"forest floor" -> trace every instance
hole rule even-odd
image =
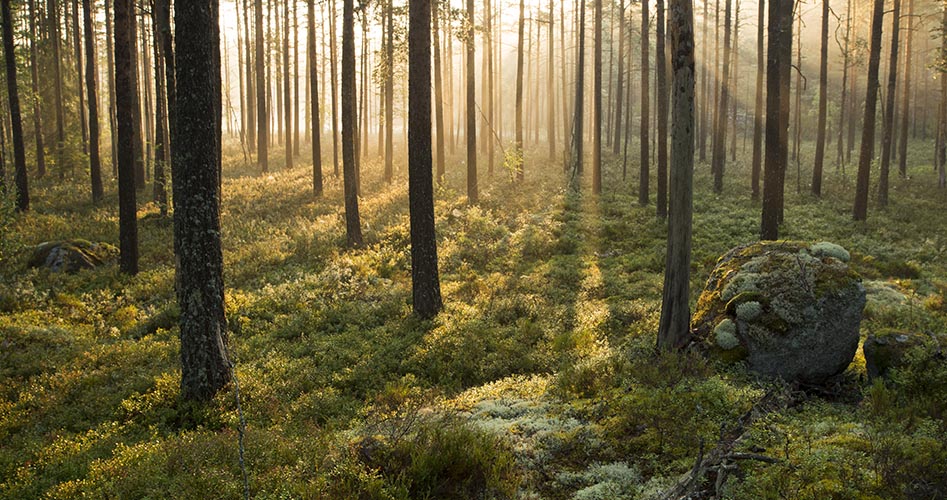
[[[460,161],[449,163],[448,187],[435,191],[439,259],[445,311],[430,322],[411,316],[407,192],[403,165],[392,187],[381,182],[377,162],[363,164],[362,222],[367,246],[345,249],[340,181],[329,173],[325,198],[312,198],[308,166],[257,177],[236,152],[225,160],[222,215],[229,350],[239,384],[246,470],[253,498],[649,498],[692,467],[703,444],[709,448],[766,393],[792,392],[794,403],[753,422],[742,445],[776,460],[741,462],[720,491],[723,498],[945,498],[947,489],[947,366],[919,356],[887,382],[867,383],[861,351],[847,371],[823,389],[805,390],[758,379],[739,366],[724,366],[692,354],[653,354],[661,298],[666,223],[636,202],[637,165],[630,161],[625,181],[619,159],[607,162],[601,197],[569,190],[557,164],[527,157],[525,184],[512,184],[502,166],[483,182],[479,206],[466,206]],[[70,237],[118,244],[115,182],[101,206],[90,205],[85,189],[45,179],[33,187],[34,211],[22,216],[3,215],[0,281],[0,498],[241,498],[244,492],[240,463],[240,419],[232,386],[203,408],[179,403],[179,369],[171,222],[148,203],[140,211],[141,274],[122,276],[114,265],[70,275],[25,268],[30,245]],[[890,208],[871,207],[867,223],[851,222],[853,179],[829,167],[823,199],[797,193],[794,169],[787,174],[785,238],[839,243],[853,253],[853,264],[871,289],[861,335],[888,328],[947,333],[947,193],[938,189],[928,161],[918,159],[909,179],[893,178]],[[723,196],[711,193],[708,164],[697,165],[691,298],[698,295],[719,254],[758,238],[760,207],[749,198],[749,170],[739,162],[729,169]]]

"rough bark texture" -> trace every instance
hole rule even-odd
[[[671,41],[672,84],[671,107],[672,119],[670,161],[670,214],[668,230],[668,242],[661,313],[657,343],[659,349],[668,350],[685,346],[690,340],[689,279],[690,264],[693,183],[695,110],[694,105],[695,70],[692,1],[688,0],[669,0],[668,23]]]
[[[217,132],[215,121],[206,119],[217,112],[215,95],[219,90],[219,74],[217,70],[219,46],[214,43],[213,28],[217,22],[215,0],[190,0],[175,3],[176,66],[178,91],[176,134],[172,165],[174,180],[173,186],[175,251],[177,259],[177,296],[181,311],[180,328],[182,373],[181,394],[187,400],[208,400],[229,382],[231,369],[224,345],[226,326],[222,272],[223,265],[220,235]]]
[[[914,22],[914,0],[908,0],[908,23],[905,44],[905,54],[904,77],[901,106],[902,111],[901,120],[901,131],[899,137],[898,153],[899,161],[899,174],[901,178],[906,178],[907,174],[907,149],[909,118],[910,116],[909,108],[911,100],[912,84],[912,53]]]
[[[665,0],[657,0],[656,52],[657,110],[657,176],[656,215],[660,218],[665,218],[667,214],[668,166],[668,123],[667,52],[665,44]]]
[[[17,190],[16,195],[16,209],[21,212],[29,210],[30,201],[25,158],[25,149],[17,84],[15,51],[13,34],[14,30],[11,12],[10,0],[2,0],[2,32],[9,106],[14,152],[15,182]]]
[[[123,273],[135,275],[138,271],[138,253],[136,188],[135,179],[135,154],[133,140],[135,129],[133,107],[136,101],[134,79],[135,66],[132,53],[135,47],[132,21],[134,14],[133,0],[115,0],[114,9],[114,42],[116,110],[118,139],[117,143],[119,208],[120,268]]]
[[[821,189],[826,137],[827,97],[828,46],[828,30],[829,0],[822,0],[821,40],[820,51],[819,101],[818,110],[817,139],[812,181],[812,193],[816,196],[821,196]]]
[[[435,102],[435,118],[437,147],[436,170],[437,183],[442,185],[445,172],[445,139],[444,108],[440,44],[439,8],[438,0],[434,0],[432,11],[433,47]]]
[[[788,140],[790,81],[792,46],[793,0],[772,0],[769,6],[768,29],[769,37],[767,51],[767,108],[766,112],[764,182],[761,236],[761,240],[776,240],[778,236],[778,227],[781,221],[785,173],[788,159]]]
[[[884,0],[874,0],[869,55],[869,59],[863,128],[860,150],[855,199],[853,210],[853,220],[866,220],[867,212],[871,163],[874,155],[875,129],[875,118],[879,83],[878,78],[880,59],[883,20]]]
[[[883,125],[881,166],[879,178],[878,193],[878,202],[880,206],[886,206],[888,202],[889,178],[890,163],[894,129],[896,87],[897,83],[898,55],[899,38],[900,0],[893,0],[892,25],[887,91],[885,97],[886,101]]]
[[[759,0],[759,12],[757,34],[757,69],[753,143],[751,183],[752,195],[752,200],[758,200],[760,196],[760,178],[762,162],[762,140],[764,124],[763,114],[764,100],[764,71],[765,67],[764,62],[764,24],[765,0]]]
[[[712,160],[712,168],[714,176],[714,183],[713,188],[715,193],[721,193],[723,189],[723,176],[726,159],[726,140],[729,99],[730,90],[729,85],[730,61],[731,26],[731,0],[725,0],[725,7],[724,32],[723,64],[720,86],[720,96],[716,114]]]
[[[623,91],[624,81],[624,71],[625,35],[626,27],[624,26],[625,10],[625,5],[624,0],[619,0],[619,20],[618,24],[619,36],[618,62],[615,105],[615,119],[613,132],[614,132],[612,145],[613,149],[612,151],[615,156],[619,155],[621,151],[622,125],[622,110],[625,96]]]
[[[577,36],[578,40],[576,68],[574,108],[571,154],[571,165],[573,181],[582,173],[583,163],[583,151],[584,89],[585,45],[585,8],[579,8]],[[581,5],[577,2],[577,6]]]
[[[593,76],[594,80],[593,91],[592,155],[592,194],[601,194],[602,186],[602,167],[601,163],[602,143],[602,125],[603,117],[602,94],[603,89],[602,74],[602,0],[594,0],[594,18],[593,27],[594,39]]]
[[[93,24],[93,16],[91,0],[83,0],[86,65],[85,81],[88,97],[89,122],[88,127],[89,135],[88,139],[92,200],[97,203],[103,196],[103,189],[101,175],[101,167],[99,151],[98,95],[96,85],[96,68],[95,35]]]
[[[307,0],[308,27],[307,32],[308,45],[307,49],[309,61],[309,80],[311,97],[310,102],[310,115],[312,122],[311,126],[312,130],[311,136],[312,144],[312,171],[313,193],[317,198],[323,195],[323,178],[321,154],[321,129],[319,99],[319,93],[316,57],[315,14],[314,0]]]
[[[356,135],[355,128],[357,122],[355,72],[354,21],[354,0],[343,0],[342,66],[342,79],[341,83],[342,91],[342,144],[344,197],[347,241],[348,245],[353,247],[362,245],[357,188],[355,147]]]
[[[54,103],[56,115],[56,166],[59,171],[60,180],[65,177],[64,151],[65,139],[65,116],[63,98],[62,65],[61,54],[61,42],[58,4],[57,0],[47,0],[47,14],[49,26],[49,34],[52,38],[54,85]]]
[[[442,307],[437,262],[432,173],[431,98],[431,0],[412,0],[410,4],[409,59],[409,127],[408,131],[409,151],[409,190],[413,303],[414,312],[422,318],[433,317]]]

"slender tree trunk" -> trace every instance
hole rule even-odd
[[[887,89],[882,138],[882,152],[878,191],[878,204],[883,207],[888,205],[889,175],[894,128],[897,77],[898,61],[900,8],[901,4],[900,0],[893,0],[892,27]]]
[[[518,36],[517,53],[516,78],[515,99],[515,141],[514,148],[518,164],[516,166],[516,180],[522,180],[525,166],[523,148],[523,98],[524,43],[525,15],[524,0],[519,0],[519,7]]]
[[[548,54],[546,82],[547,127],[548,156],[550,161],[554,160],[556,155],[555,151],[556,129],[555,108],[557,104],[555,97],[554,76],[554,69],[555,65],[554,58],[554,18],[553,1],[550,0],[548,7],[549,25],[547,43],[547,52]]]
[[[93,25],[93,17],[91,0],[83,0],[85,39],[86,67],[85,82],[88,94],[89,118],[89,155],[92,199],[95,204],[103,198],[103,191],[99,153],[99,138],[98,101],[96,85],[96,76],[95,32]]]
[[[764,123],[763,113],[764,101],[764,57],[764,24],[765,0],[759,0],[759,13],[757,31],[757,69],[754,125],[751,181],[752,199],[757,201],[760,196],[760,179],[762,159],[762,139]]]
[[[361,246],[363,242],[360,223],[357,187],[355,155],[355,130],[357,122],[356,103],[354,31],[354,0],[343,0],[342,68],[342,130],[343,176],[346,228],[347,239],[348,245],[354,247]]]
[[[724,41],[723,65],[720,86],[720,98],[717,110],[713,145],[712,166],[714,177],[714,193],[721,193],[723,189],[723,176],[726,159],[726,138],[729,106],[728,102],[730,90],[729,85],[730,59],[731,24],[731,0],[725,0]]]
[[[761,229],[761,240],[777,240],[783,205],[785,173],[788,157],[788,138],[790,83],[792,47],[793,0],[770,0],[768,21],[767,74],[766,142],[764,172],[763,201]]]
[[[844,39],[843,58],[842,67],[843,73],[841,89],[841,96],[839,110],[837,146],[836,170],[839,170],[844,164],[845,157],[844,142],[844,134],[846,122],[845,118],[846,114],[848,94],[849,57],[850,58],[849,50],[851,26],[851,15],[852,1],[848,0],[846,7],[846,25]]]
[[[134,12],[134,0],[114,0],[114,35],[116,87],[116,106],[118,141],[118,171],[120,268],[123,273],[131,275],[138,274],[137,206],[136,201],[134,136],[135,130],[133,106],[137,99],[134,78],[135,66],[133,53],[135,49]]]
[[[78,0],[72,0],[73,22],[73,40],[75,52],[77,83],[78,109],[81,133],[83,153],[88,153],[88,132],[86,123],[85,98],[83,86],[84,82],[83,74],[82,39],[79,27],[79,17]]]
[[[665,46],[665,7],[664,0],[657,0],[656,55],[657,105],[657,133],[658,137],[657,158],[657,200],[656,213],[659,218],[663,218],[667,216],[668,162],[668,120],[667,53]]]
[[[63,97],[63,87],[61,49],[61,41],[58,4],[57,0],[47,0],[47,14],[49,26],[48,31],[52,38],[54,85],[54,100],[56,115],[56,166],[59,171],[60,180],[64,179],[65,173],[64,149],[65,145],[65,117]]]
[[[899,138],[899,174],[902,179],[907,177],[907,149],[909,118],[911,114],[910,109],[912,86],[912,57],[914,22],[914,0],[907,0],[908,4],[908,22],[905,45],[905,54],[904,77],[901,106],[902,111],[901,122],[901,132]]]
[[[822,12],[820,58],[819,96],[818,113],[817,140],[812,182],[812,193],[816,196],[821,196],[823,165],[826,138],[827,98],[828,45],[828,30],[829,0],[822,0]]]
[[[409,132],[409,186],[412,272],[413,310],[419,317],[429,318],[434,316],[443,308],[438,274],[432,175],[431,132],[431,0],[412,0],[409,4]]]
[[[328,25],[330,32],[330,66],[331,74],[330,78],[331,90],[332,122],[333,163],[334,167],[334,176],[339,177],[339,142],[338,124],[339,120],[338,109],[338,75],[336,37],[336,23],[337,13],[335,0],[329,0],[329,21]]]
[[[492,69],[492,9],[490,0],[484,0],[482,36],[481,75],[482,126],[481,141],[481,153],[487,156],[488,170],[488,176],[492,176],[494,168],[493,144],[492,133],[488,131],[494,128],[493,107],[493,91],[492,84],[493,80]]]
[[[603,14],[602,9],[602,0],[594,0],[594,19],[593,23],[594,45],[593,76],[594,80],[593,91],[593,99],[592,148],[592,194],[600,194],[602,190],[602,166],[601,162],[602,146],[602,126],[603,118],[602,91],[604,86],[602,80],[602,49],[603,43],[602,38],[603,34],[602,21]]]
[[[16,210],[20,212],[28,211],[30,204],[28,181],[25,158],[25,150],[17,83],[13,19],[11,13],[11,0],[1,0],[0,5],[2,12],[4,57],[5,61],[7,87],[14,152],[14,159],[16,194]]]
[[[293,29],[292,33],[293,45],[293,101],[295,104],[293,107],[293,129],[292,133],[293,139],[293,155],[298,157],[300,153],[300,140],[299,136],[300,124],[299,110],[300,98],[299,49],[298,10],[298,0],[291,0],[292,7]]]
[[[164,62],[161,54],[159,26],[156,17],[157,6],[162,0],[157,0],[153,12],[154,45],[155,71],[156,123],[155,140],[155,160],[153,194],[154,201],[158,204],[161,216],[165,218],[168,214],[168,204],[166,184],[167,175],[166,168],[169,164],[170,142],[167,126],[167,107],[166,78]],[[92,108],[91,104],[93,95],[90,91],[90,138],[92,127]],[[245,137],[245,133],[241,132],[241,138]],[[241,130],[246,130],[243,126]]]
[[[707,120],[708,110],[713,104],[709,98],[709,89],[711,84],[717,85],[709,81],[711,76],[708,72],[709,59],[708,54],[708,48],[710,44],[708,27],[709,23],[709,0],[704,0],[703,5],[703,21],[701,42],[702,48],[701,63],[701,94],[699,99],[700,105],[698,146],[699,148],[699,161],[703,163],[706,159]],[[762,6],[765,0],[759,0]]]
[[[113,43],[113,17],[111,14],[111,6],[114,0],[104,0],[105,12],[107,62],[108,86],[109,90],[108,97],[108,107],[110,138],[112,174],[114,179],[118,174],[118,142],[116,105],[115,84],[115,71]]]
[[[477,161],[476,141],[475,86],[474,15],[474,0],[466,0],[466,31],[465,35],[466,61],[466,128],[465,132],[467,145],[467,187],[468,203],[474,204],[478,202]]]
[[[649,21],[648,0],[643,0],[641,4],[642,8],[641,35],[641,90],[640,133],[640,170],[638,200],[640,205],[647,205],[649,201],[649,181],[650,171],[649,148],[649,132],[650,124],[649,107],[650,103],[649,80],[650,76],[649,61]]]
[[[386,7],[386,21],[387,25],[386,32],[387,41],[385,51],[386,62],[385,69],[385,161],[384,177],[387,184],[391,184],[393,177],[393,103],[394,96],[393,85],[394,55],[394,36],[393,9],[392,0],[388,0]]]
[[[434,4],[431,10],[432,14],[433,44],[434,79],[435,97],[435,111],[436,139],[437,143],[436,174],[438,184],[443,184],[445,171],[445,135],[443,91],[442,86],[441,50],[440,43],[439,10],[440,0],[434,0]]]
[[[625,30],[625,5],[624,0],[619,0],[619,20],[618,24],[619,38],[618,61],[615,103],[614,133],[612,147],[613,145],[613,155],[618,156],[621,151],[622,123],[622,111],[624,96],[624,76]]]
[[[133,143],[135,173],[135,183],[136,189],[144,189],[146,181],[144,155],[144,143],[142,133],[142,115],[138,69],[138,35],[136,9],[133,4],[130,21],[131,25],[129,37],[131,41],[131,79],[133,90],[131,103],[133,116],[132,124],[133,128],[132,145]]]
[[[268,173],[268,162],[269,122],[267,104],[267,86],[265,66],[263,11],[263,0],[256,0],[255,7],[255,64],[256,82],[257,120],[257,144],[258,156],[257,161],[262,174]]]
[[[737,116],[739,85],[740,69],[739,36],[740,14],[740,1],[736,0],[733,24],[733,47],[731,53],[731,66],[732,82],[730,92],[733,97],[731,100],[731,106],[732,110],[729,115],[731,122],[730,149],[731,161],[736,161],[737,123]]]
[[[296,101],[291,96],[292,83],[291,79],[290,62],[290,45],[289,40],[291,32],[289,26],[289,9],[288,0],[285,0],[283,7],[283,43],[282,47],[283,57],[283,70],[284,90],[283,95],[285,130],[285,167],[288,171],[294,167],[293,140],[294,136],[293,119],[293,105]]]
[[[257,97],[258,93],[254,80],[255,71],[254,58],[257,57],[251,50],[251,42],[249,12],[248,0],[242,0],[243,4],[243,16],[245,33],[244,40],[244,49],[246,56],[246,60],[245,75],[246,79],[247,121],[248,146],[251,153],[255,153],[257,149]],[[169,122],[174,122],[169,116]],[[169,94],[169,102],[171,101]]]
[[[578,39],[575,72],[575,94],[571,154],[571,162],[572,176],[574,185],[578,185],[578,178],[582,175],[583,166],[584,144],[583,140],[584,100],[585,34],[585,8],[578,8],[578,27],[576,35]],[[577,0],[577,7],[581,5]]]
[[[875,119],[879,82],[878,78],[880,59],[884,4],[884,0],[874,0],[870,42],[868,74],[862,137],[860,150],[855,201],[853,211],[853,218],[857,221],[866,220],[867,216],[868,194],[869,190],[870,170],[874,154],[875,130]]]
[[[218,143],[216,122],[206,118],[215,114],[218,100],[214,93],[220,90],[218,46],[215,42],[215,28],[217,21],[217,0],[189,0],[175,4],[176,78],[178,87],[177,120],[174,130],[180,136],[174,140],[173,161],[175,220],[174,229],[177,264],[177,296],[181,311],[180,328],[182,375],[181,388],[182,397],[187,400],[207,401],[231,380],[231,366],[225,350],[226,324],[224,306],[223,263],[220,237],[219,190],[218,162],[220,153]]]
[[[307,49],[309,61],[309,78],[311,98],[310,103],[311,108],[310,115],[312,122],[311,128],[312,150],[312,172],[313,192],[316,197],[321,197],[323,193],[323,177],[321,155],[321,132],[322,128],[320,120],[319,93],[316,57],[315,14],[314,0],[307,0],[308,27],[307,32],[308,44]]]
[[[695,71],[692,0],[669,0],[668,24],[671,41],[671,62],[673,74],[672,115],[670,174],[670,214],[664,284],[657,347],[663,350],[682,348],[690,341],[690,327],[689,295],[693,183],[694,143],[694,99]]]
[[[44,141],[42,121],[42,108],[39,88],[38,63],[37,38],[36,21],[37,15],[35,7],[35,0],[29,0],[30,54],[31,84],[32,95],[31,98],[32,104],[34,133],[36,153],[35,154],[37,170],[37,177],[41,178],[45,176],[46,172]]]

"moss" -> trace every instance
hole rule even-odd
[[[740,342],[736,335],[737,332],[736,325],[731,319],[728,318],[721,321],[714,330],[716,344],[721,348],[725,350],[730,350],[740,345]]]
[[[763,312],[761,303],[754,301],[749,301],[736,305],[736,314],[738,318],[744,321],[752,321],[758,318]]]
[[[817,257],[832,257],[846,263],[850,261],[851,257],[850,253],[841,246],[830,242],[822,241],[824,242],[817,243],[809,247],[809,253]]]

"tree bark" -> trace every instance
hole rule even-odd
[[[393,179],[393,101],[394,97],[393,84],[394,56],[394,34],[393,9],[392,0],[388,0],[386,7],[386,39],[385,56],[386,60],[385,69],[385,158],[384,177],[386,183],[391,184]]]
[[[283,43],[282,47],[283,57],[283,70],[284,90],[283,95],[285,130],[285,155],[285,167],[288,171],[294,167],[293,141],[294,137],[293,116],[293,105],[295,102],[291,95],[292,83],[290,76],[290,49],[289,40],[291,32],[289,26],[289,9],[288,0],[285,0],[283,8]]]
[[[49,25],[48,32],[52,38],[51,43],[53,52],[54,102],[56,114],[56,166],[59,171],[60,180],[65,179],[65,162],[64,158],[65,136],[65,117],[63,97],[63,88],[60,29],[58,4],[57,0],[47,0],[47,17]]]
[[[227,329],[224,307],[223,263],[220,236],[218,162],[220,152],[215,121],[206,119],[218,112],[216,94],[220,91],[218,46],[214,33],[217,20],[216,0],[189,0],[175,4],[176,78],[178,87],[176,123],[172,165],[174,181],[174,230],[177,261],[177,298],[181,310],[180,327],[182,376],[181,393],[185,400],[207,401],[231,380],[231,368],[224,345]]]
[[[431,0],[410,0],[409,5],[409,133],[409,183],[413,306],[414,313],[423,318],[431,318],[443,308],[438,274],[432,175],[431,98]]]
[[[624,0],[619,0],[619,20],[618,24],[619,36],[618,62],[617,75],[615,105],[615,116],[613,132],[613,155],[618,156],[621,151],[622,123],[622,112],[624,97],[624,78],[625,28],[624,24],[625,18],[625,5]]]
[[[650,124],[649,107],[650,103],[649,80],[650,76],[649,61],[649,21],[648,0],[641,1],[642,8],[641,35],[641,87],[640,136],[640,170],[638,200],[640,205],[647,205],[649,201],[649,178],[650,174],[649,145],[649,132]]]
[[[602,74],[602,16],[602,0],[594,0],[594,18],[593,25],[594,43],[593,76],[594,81],[593,90],[592,156],[592,194],[600,194],[602,190],[602,166],[601,162],[602,146],[602,127],[603,117],[602,94],[603,89]]]
[[[901,106],[902,111],[901,120],[901,132],[899,138],[898,153],[899,161],[899,174],[902,179],[907,177],[907,149],[909,118],[911,114],[909,110],[912,87],[912,70],[914,18],[914,0],[908,0],[908,23],[905,44],[905,54],[904,77]]]
[[[690,339],[690,327],[689,294],[693,182],[694,148],[694,100],[695,70],[692,0],[670,0],[668,21],[671,43],[672,87],[672,118],[670,164],[670,218],[668,228],[668,242],[661,312],[657,342],[658,349],[669,350],[686,346]]]
[[[91,0],[83,0],[86,64],[85,82],[88,94],[89,120],[89,141],[88,145],[92,199],[95,204],[103,198],[103,190],[99,152],[98,98],[96,84],[96,68],[95,35]]]
[[[763,203],[760,240],[777,240],[783,205],[785,172],[788,158],[788,138],[790,83],[792,48],[793,0],[771,0],[769,7],[768,26],[769,37],[767,51],[767,100],[765,140],[766,144],[764,171]]]
[[[323,177],[321,155],[321,132],[322,128],[320,120],[319,93],[316,57],[315,14],[314,0],[307,0],[308,28],[308,48],[310,89],[311,97],[310,103],[311,109],[310,114],[312,122],[311,128],[312,152],[312,158],[313,192],[316,197],[321,197],[323,193]]]
[[[37,175],[38,179],[44,177],[46,173],[46,168],[44,140],[42,121],[42,108],[39,88],[38,63],[36,20],[37,15],[35,7],[35,0],[29,0],[30,51],[30,59],[32,100],[34,135],[35,139]]]
[[[85,99],[83,86],[84,82],[83,74],[82,41],[81,33],[79,27],[79,17],[78,0],[72,0],[73,20],[73,40],[75,52],[77,81],[76,91],[78,98],[78,109],[83,153],[88,153],[87,145],[88,143],[88,132],[86,122]]]
[[[884,0],[874,0],[869,55],[869,61],[862,137],[861,142],[853,217],[857,221],[866,220],[870,177],[870,169],[874,154],[875,130],[875,118],[879,83],[878,78],[880,59],[883,20]]]
[[[571,165],[573,183],[577,184],[583,169],[584,144],[583,140],[584,100],[585,34],[585,8],[578,8],[578,27],[576,35],[578,39],[575,72],[575,91],[572,141],[571,152]],[[580,0],[576,0],[576,6],[581,7]]]
[[[751,173],[752,200],[758,200],[760,196],[760,179],[762,159],[762,139],[764,124],[763,112],[764,102],[764,71],[765,67],[764,62],[764,24],[765,0],[759,0],[759,12],[757,32],[757,68],[753,146]]]
[[[356,139],[355,130],[357,122],[355,72],[354,25],[354,0],[343,0],[342,68],[342,143],[343,165],[343,181],[346,227],[347,241],[349,246],[354,247],[361,246],[363,242],[360,224],[356,172],[355,143]]]
[[[438,184],[443,184],[445,171],[445,135],[443,87],[442,78],[440,37],[439,14],[439,0],[433,0],[432,13],[434,75],[435,101],[435,117],[437,147],[436,170],[436,176]]]
[[[893,0],[892,23],[892,31],[891,38],[886,101],[883,125],[881,166],[879,178],[878,193],[878,204],[883,207],[888,205],[889,178],[890,162],[891,157],[894,127],[898,62],[900,8],[901,4],[900,0]]]
[[[516,78],[515,97],[515,142],[514,146],[517,165],[515,165],[516,169],[516,180],[522,180],[525,166],[523,155],[523,106],[524,54],[525,4],[524,0],[520,0],[519,5],[518,37],[517,52]]]
[[[466,129],[465,133],[467,146],[467,189],[468,203],[475,205],[478,201],[477,156],[476,146],[475,79],[474,18],[474,0],[466,0],[466,24],[465,29],[466,67]]]
[[[14,160],[16,192],[16,210],[20,212],[29,211],[30,203],[28,181],[25,158],[25,148],[23,134],[17,82],[13,19],[11,13],[11,0],[1,0],[0,8],[2,8],[3,40],[7,87],[14,152]]]
[[[257,162],[262,174],[268,173],[268,148],[269,122],[266,97],[267,85],[265,69],[263,18],[263,0],[256,0],[255,7],[255,64],[256,82],[257,120],[257,149],[258,153]]]
[[[657,133],[658,137],[657,154],[657,186],[656,215],[660,218],[665,218],[667,214],[668,166],[668,122],[667,54],[665,43],[665,5],[664,0],[657,0],[656,54],[657,106]]]
[[[138,253],[136,186],[136,176],[134,142],[135,127],[133,107],[137,99],[134,73],[136,69],[133,54],[135,46],[133,25],[134,9],[133,0],[115,0],[114,7],[115,88],[118,141],[119,238],[120,242],[120,268],[123,273],[133,275],[138,273]],[[206,115],[201,118],[206,121]]]

